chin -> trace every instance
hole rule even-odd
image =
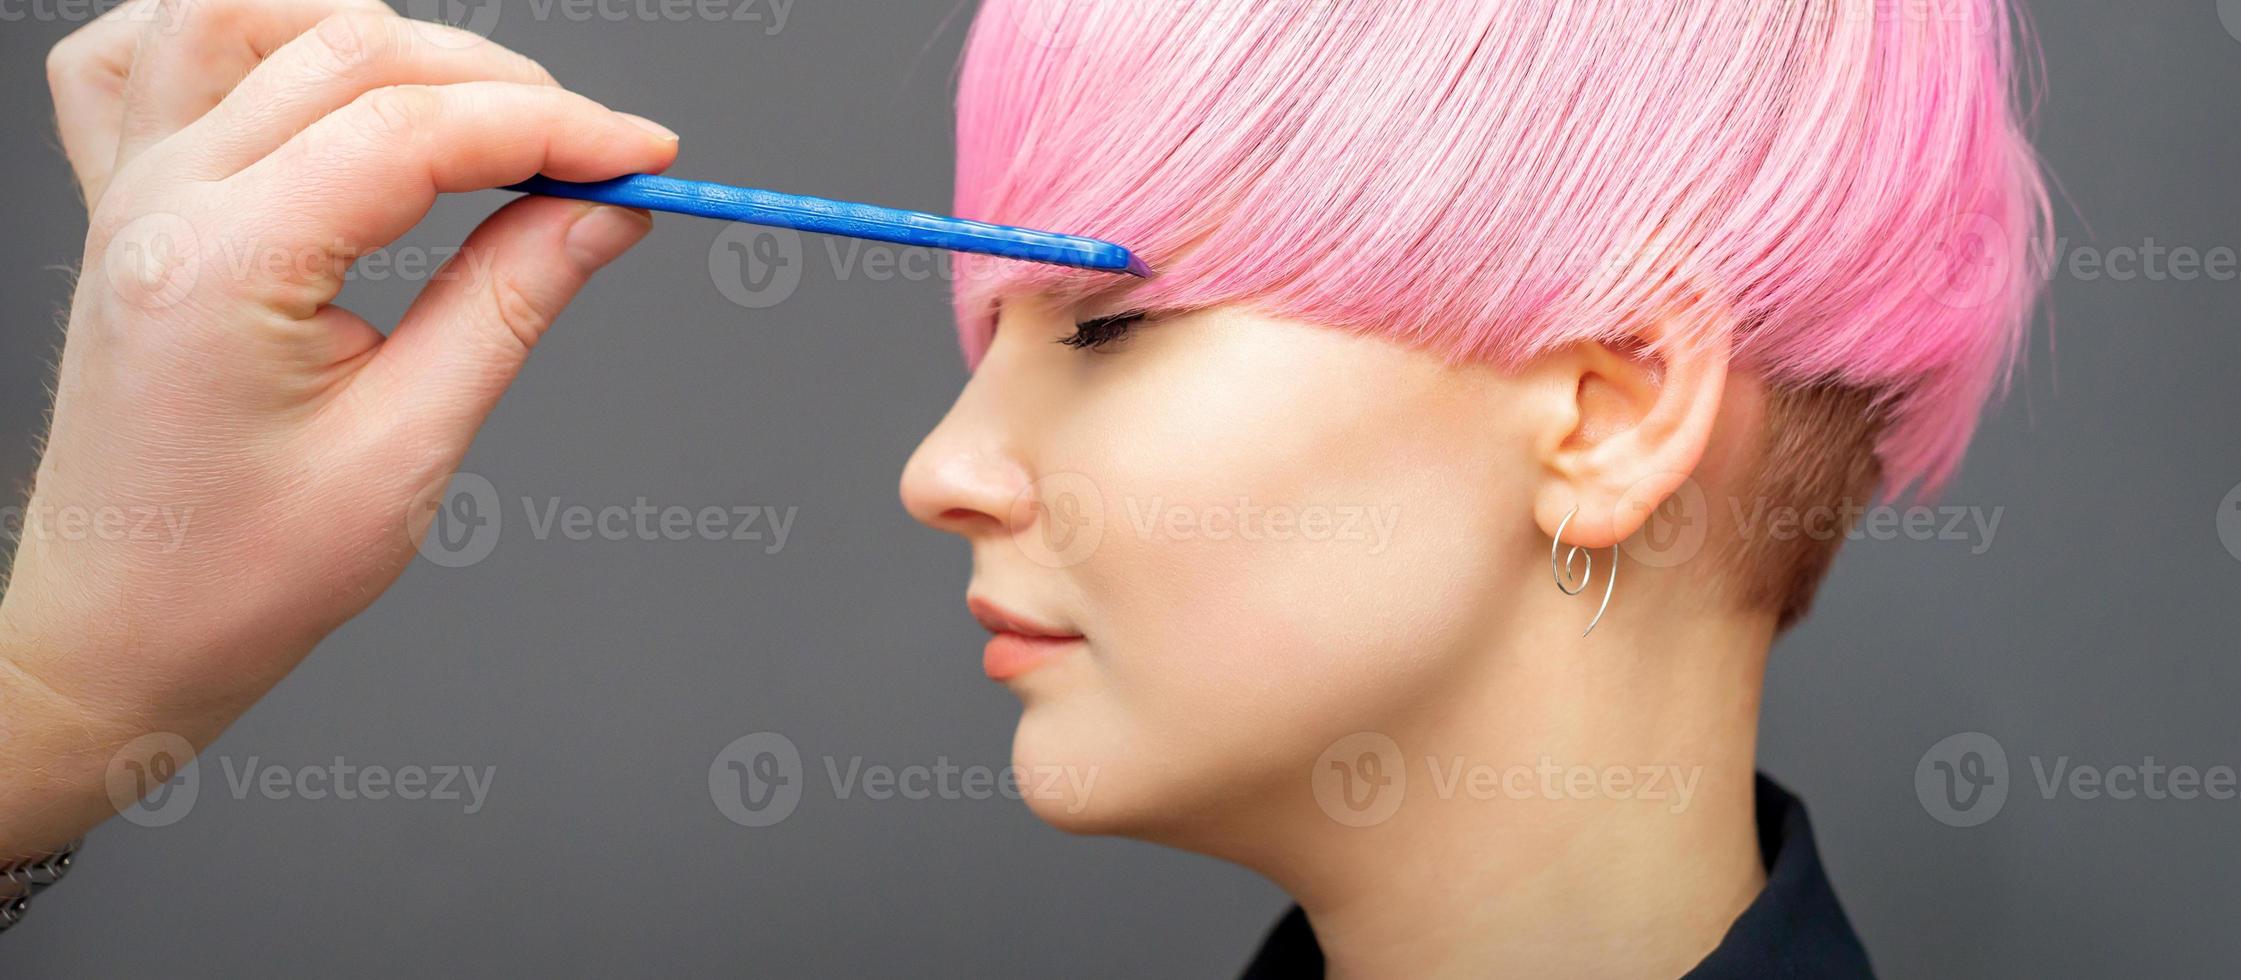
[[[1270,795],[1251,791],[1266,782],[1222,765],[1222,747],[1191,738],[1177,745],[1153,736],[1130,736],[1131,729],[1084,704],[1029,704],[1015,733],[1011,762],[1020,775],[1023,800],[1040,820],[1061,831],[1078,835],[1123,837],[1192,850],[1208,850],[1223,826],[1253,823],[1252,800],[1268,801]]]
[[[1029,702],[1015,732],[1011,761],[1019,779],[1022,799],[1039,819],[1059,830],[1080,835],[1134,836],[1143,829],[1148,814],[1142,812],[1147,794],[1127,784],[1140,780],[1116,779],[1116,775],[1136,767],[1130,766],[1087,719],[1069,719],[1068,705]]]
[[[1198,813],[1187,790],[1193,761],[1162,750],[1158,739],[1143,737],[1091,692],[1076,690],[1064,698],[1028,698],[1013,740],[1012,763],[1019,774],[1023,799],[1041,821],[1071,834],[1125,837],[1161,841],[1173,839]]]
[[[1122,815],[1116,807],[1099,805],[1093,800],[1085,804],[1071,800],[1028,794],[1025,801],[1031,812],[1045,824],[1069,834],[1091,836],[1142,837],[1147,829],[1141,820]]]

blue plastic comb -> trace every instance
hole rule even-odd
[[[1153,271],[1126,248],[1106,241],[871,205],[653,175],[642,174],[589,183],[566,182],[538,176],[506,188],[515,191],[909,245],[983,254],[1150,278]]]

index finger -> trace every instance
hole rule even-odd
[[[503,187],[540,173],[564,180],[588,181],[666,169],[677,155],[677,136],[647,121],[611,110],[581,95],[557,88],[512,82],[476,81],[434,86],[408,85],[375,89],[307,127],[274,152],[222,182],[228,198],[257,203],[254,227],[287,240],[334,249],[343,260],[391,242],[425,217],[438,194]]]
[[[89,206],[101,196],[114,165],[122,123],[124,91],[145,21],[160,14],[156,0],[127,0],[64,37],[50,51],[45,66],[62,146]]]

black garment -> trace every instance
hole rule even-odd
[[[1756,782],[1756,816],[1762,857],[1768,869],[1766,886],[1729,929],[1717,947],[1684,980],[1713,980],[1717,978],[1783,978],[1821,980],[1873,978],[1867,955],[1836,899],[1821,865],[1802,802],[1761,773]],[[1288,980],[1323,977],[1324,959],[1303,911],[1295,906],[1272,930],[1243,976],[1245,980]]]

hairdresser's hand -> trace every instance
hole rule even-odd
[[[90,207],[90,229],[62,356],[51,429],[0,615],[0,852],[34,852],[67,840],[113,812],[102,777],[119,745],[161,731],[204,746],[336,627],[372,603],[415,554],[406,519],[415,495],[449,473],[537,340],[593,271],[639,240],[651,225],[645,214],[554,199],[519,199],[492,216],[389,334],[333,305],[352,257],[388,244],[420,221],[438,193],[497,187],[540,173],[580,181],[666,168],[678,149],[673,134],[564,90],[536,63],[468,33],[402,19],[376,0],[134,0],[62,41],[48,63],[62,142]]]

